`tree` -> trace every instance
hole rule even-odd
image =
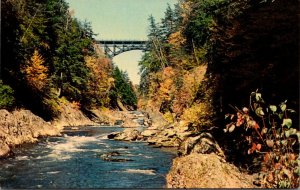
[[[175,16],[173,11],[169,4],[168,3],[164,18],[161,21],[160,35],[163,37],[163,40],[165,43],[171,33],[173,33],[175,29]]]
[[[136,108],[137,102],[137,98],[135,93],[133,89],[133,87],[131,83],[128,79],[128,74],[125,74],[127,73],[122,71],[117,67],[115,67],[113,73],[114,81],[114,86],[111,91],[110,93],[111,105],[113,105],[115,107],[119,106],[117,104],[118,100],[121,100],[122,103],[128,106],[130,106],[134,108]]]
[[[26,65],[23,70],[26,79],[29,85],[36,89],[40,91],[44,88],[47,83],[47,73],[48,69],[42,64],[44,64],[44,60],[37,50],[34,50],[34,52],[31,58],[31,59],[26,62]]]

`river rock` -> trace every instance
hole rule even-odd
[[[0,158],[4,158],[8,156],[10,153],[10,149],[8,145],[2,142],[0,142]]]
[[[117,134],[116,137],[113,138],[116,140],[122,140],[129,141],[133,141],[138,139],[139,136],[140,138],[140,133],[137,129],[129,128],[127,129],[126,129],[121,133]]]
[[[176,134],[179,139],[184,140],[188,137],[189,137],[194,134],[192,131],[189,131],[185,132],[180,132],[176,133]]]
[[[231,164],[224,162],[224,159],[214,154],[197,154],[193,153],[186,156],[174,158],[172,166],[166,178],[167,182],[167,188],[256,188],[252,183],[253,181],[253,177],[245,173],[241,173],[238,168]]]
[[[114,132],[112,133],[107,135],[107,138],[109,139],[113,139],[120,133],[118,132]]]
[[[148,129],[144,131],[140,134],[145,137],[149,137],[154,135],[160,131],[153,129]]]
[[[202,133],[194,137],[189,137],[187,138],[183,141],[181,143],[178,150],[178,154],[179,156],[191,154],[189,153],[199,153],[206,154],[215,153],[220,156],[225,157],[223,152],[218,144],[210,133]]]
[[[115,158],[117,155],[117,157],[122,155],[119,152],[115,151],[114,151],[112,152],[105,153],[100,156],[101,159],[105,161],[118,162],[122,162],[133,161],[132,159],[120,158]]]
[[[141,126],[135,119],[127,118],[126,118],[122,126],[122,127],[129,128],[135,128]]]
[[[160,141],[162,142],[158,142],[164,147],[179,147],[179,146],[181,142],[178,138],[171,138],[171,139]]]
[[[125,122],[122,120],[116,120],[114,124],[115,125],[121,125]]]
[[[172,128],[171,129],[167,129],[162,132],[164,136],[169,137],[170,138],[175,136],[176,135],[176,131]]]

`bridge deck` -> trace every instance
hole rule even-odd
[[[97,40],[96,42],[104,45],[105,44],[145,44],[149,41],[143,40],[144,41],[138,40]]]
[[[103,48],[106,55],[112,58],[113,57],[127,51],[136,50],[141,50],[146,51],[148,50],[148,46],[147,48],[149,42],[145,40],[97,40],[96,43],[100,45]]]

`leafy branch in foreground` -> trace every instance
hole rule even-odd
[[[295,128],[293,128],[293,124],[291,116],[295,111],[287,108],[287,100],[277,105],[268,105],[263,99],[261,93],[256,92],[251,92],[250,99],[250,103],[249,108],[244,107],[242,110],[236,107],[231,106],[236,112],[236,114],[226,114],[224,119],[229,119],[230,121],[226,126],[224,132],[232,133],[236,128],[240,128],[239,132],[242,139],[237,145],[242,144],[247,144],[247,153],[251,154],[255,153],[262,154],[261,175],[262,180],[260,181],[268,188],[274,187],[285,188],[296,188],[299,186],[300,166],[299,148],[300,132]]]

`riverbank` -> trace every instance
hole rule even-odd
[[[91,110],[88,117],[80,111],[69,106],[65,106],[61,116],[50,122],[45,121],[28,110],[21,109],[10,112],[6,110],[0,110],[0,125],[3,126],[0,131],[0,157],[6,157],[13,154],[13,148],[24,143],[33,143],[37,142],[39,137],[50,136],[59,136],[64,126],[69,126],[74,127],[92,125],[105,125],[110,126],[115,125],[127,128],[121,132],[116,132],[109,134],[107,138],[124,141],[143,141],[156,148],[165,147],[177,147],[178,157],[173,160],[172,166],[166,178],[168,188],[209,188],[224,187],[247,188],[253,188],[254,176],[240,172],[236,166],[226,162],[226,158],[223,152],[210,133],[206,133],[196,134],[189,129],[187,122],[182,121],[174,124],[170,124],[164,119],[162,115],[154,111],[148,110],[137,112],[115,111],[106,109],[98,110]],[[140,129],[141,125],[143,129]]]
[[[15,110],[11,112],[2,109],[0,112],[0,158],[9,156],[13,154],[12,149],[15,147],[25,143],[34,143],[38,141],[38,137],[45,136],[52,136],[59,135],[59,129],[52,126],[50,122],[46,122],[41,118],[33,114],[31,111],[22,109],[18,110]]]
[[[51,136],[59,136],[64,126],[72,126],[76,127],[80,126],[97,125],[114,125],[121,121],[121,126],[126,127],[136,127],[139,125],[137,123],[132,121],[133,117],[132,115],[125,111],[117,111],[106,109],[93,110],[89,111],[89,117],[81,111],[75,108],[70,105],[62,105],[62,111],[59,117],[51,121],[47,122],[40,117],[34,114],[29,110],[22,109],[16,110],[10,112],[1,108],[0,113],[0,158],[4,158],[13,155],[13,149],[16,147],[26,143],[36,143],[40,137]]]
[[[250,175],[250,174],[240,171],[235,165],[226,161],[226,156],[223,151],[214,138],[212,134],[208,132],[196,133],[189,128],[188,122],[184,121],[169,123],[163,118],[163,115],[151,110],[144,110],[151,119],[151,125],[141,131],[136,128],[125,129],[124,131],[110,134],[108,138],[121,141],[141,141],[146,142],[151,146],[156,148],[169,147],[173,147],[177,148],[177,157],[173,161],[172,166],[166,177],[167,187],[170,188],[258,188],[259,186],[254,185],[257,175],[255,174]]]
[[[129,189],[156,188],[161,188],[165,187],[165,177],[170,168],[175,153],[169,149],[159,149],[153,148],[144,143],[130,143],[123,141],[115,141],[105,138],[105,135],[115,131],[120,131],[124,129],[119,126],[83,126],[78,128],[74,127],[66,127],[62,132],[64,135],[57,137],[49,137],[40,139],[38,143],[31,145],[25,145],[14,150],[16,155],[15,157],[0,160],[1,169],[0,176],[0,188],[6,189],[80,189],[125,188]]]

